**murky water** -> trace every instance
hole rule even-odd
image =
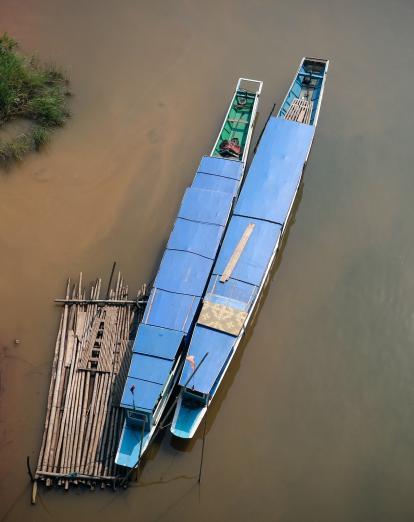
[[[0,243],[1,455],[1,520],[200,521],[249,520],[287,522],[402,522],[414,520],[414,295],[413,196],[414,192],[411,91],[414,70],[413,3],[409,1],[266,1],[252,2],[150,1],[0,0],[0,28],[15,36],[25,48],[66,67],[72,79],[72,119],[46,149],[0,177]],[[239,75],[265,80],[256,137],[274,101],[280,104],[300,60],[304,54],[332,59],[316,138],[292,225],[257,319],[209,413],[202,486],[196,485],[201,447],[200,434],[190,445],[171,440],[168,432],[151,448],[139,485],[121,493],[41,491],[37,507],[30,507],[25,455],[35,461],[40,444],[53,344],[59,313],[52,300],[63,293],[65,277],[83,270],[87,280],[108,273],[115,259],[134,289],[153,276],[184,190],[190,182],[201,155],[209,152]]]

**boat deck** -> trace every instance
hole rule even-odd
[[[199,318],[193,333],[189,350],[197,365],[208,352],[205,361],[187,387],[193,391],[212,396],[234,350],[263,285],[279,243],[281,235],[286,225],[316,128],[283,118],[271,117],[268,123],[236,204],[214,266]],[[192,373],[191,365],[186,361],[180,380],[182,386]]]

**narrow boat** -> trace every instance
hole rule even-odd
[[[219,134],[210,155],[203,157],[191,186],[187,188],[150,294],[142,322],[139,326],[133,346],[132,357],[120,404],[125,411],[125,420],[115,460],[118,465],[130,468],[137,466],[155,433],[172,391],[178,380],[188,347],[188,342],[227,223],[244,174],[245,164],[249,149],[263,82],[240,78]]]
[[[171,428],[171,432],[177,437],[190,438],[194,435],[221,383],[255,310],[285,231],[311,147],[318,119],[328,67],[328,60],[304,58],[301,63],[280,110],[269,117],[236,204],[217,257],[199,315],[193,331],[188,353],[179,382],[180,392]]]

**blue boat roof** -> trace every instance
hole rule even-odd
[[[236,160],[206,156],[204,156],[201,161],[197,172],[201,172],[218,176],[226,177],[238,180],[240,180],[242,176],[244,167],[244,163]]]
[[[236,338],[225,333],[207,328],[197,324],[194,330],[188,353],[194,357],[194,361],[197,366],[207,352],[208,354],[205,360],[187,385],[189,389],[193,388],[202,393],[209,393],[230,354],[231,354]],[[186,360],[180,380],[180,385],[184,385],[193,373],[193,369],[188,361]]]
[[[131,377],[163,385],[166,381],[174,363],[174,360],[160,358],[155,356],[141,354],[139,353],[134,353],[132,358],[128,376]]]
[[[166,291],[194,296],[202,296],[213,264],[213,260],[190,252],[167,249],[164,254],[159,271],[154,282],[155,287]]]
[[[258,149],[251,165],[235,209],[235,214],[266,220],[284,225],[294,198],[314,135],[315,127],[280,118],[271,117],[262,136]]]
[[[164,358],[165,359],[174,360],[181,343],[184,335],[182,331],[177,331],[141,323],[138,328],[137,336],[136,336],[133,347],[133,352],[141,354]]]
[[[254,285],[259,286],[264,275],[272,254],[279,240],[281,232],[281,225],[260,220],[238,216],[233,216],[230,221],[219,255],[212,273],[222,275],[238,244],[249,224],[255,224],[252,232],[232,272],[231,277],[237,280]]]
[[[144,315],[143,322],[150,325],[176,330],[182,332],[187,333],[190,328],[200,302],[200,298],[192,295],[186,295],[163,291],[153,287]]]
[[[264,277],[272,255],[278,244],[283,226],[286,221],[296,193],[314,134],[314,127],[278,118],[272,117],[267,124],[227,229],[207,289],[205,300],[248,312],[253,303]],[[197,365],[205,353],[210,353],[188,386],[202,393],[211,393],[231,353],[236,338],[227,333],[197,324],[194,329],[188,353],[194,356]],[[242,237],[250,224],[254,225],[227,281],[221,282],[220,277],[224,272]],[[191,366],[186,362],[179,384],[184,385],[191,374]]]
[[[207,297],[211,294],[232,300],[236,300],[247,304],[251,302],[257,291],[257,286],[250,284],[231,278],[225,282],[221,282],[218,275],[214,275],[210,278],[206,295]]]
[[[233,196],[237,193],[239,182],[237,179],[235,179],[209,174],[201,172],[198,172],[195,177],[192,184],[193,187],[204,189],[214,190],[232,194]]]
[[[142,409],[152,411],[157,403],[159,397],[163,388],[163,385],[156,383],[131,377],[127,377],[121,401],[121,407],[132,409]]]
[[[178,218],[175,223],[173,230],[168,241],[167,248],[171,250],[178,250],[185,251],[203,256],[214,260],[223,232],[223,226],[206,223],[201,223]]]
[[[178,217],[195,221],[220,225],[224,226],[228,219],[232,203],[233,195],[213,190],[202,189],[189,186],[186,190],[178,215]]]

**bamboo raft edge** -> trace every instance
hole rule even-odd
[[[120,396],[126,377],[125,369],[132,356],[133,332],[142,318],[147,300],[147,287],[143,284],[135,300],[128,299],[128,288],[119,272],[114,289],[110,289],[114,268],[105,298],[100,298],[102,282],[99,278],[92,284],[89,293],[82,285],[82,272],[76,285],[68,280],[65,298],[54,301],[63,305],[53,356],[43,435],[34,477],[30,471],[32,482],[31,503],[36,503],[38,483],[43,483],[46,487],[57,486],[68,490],[70,486],[84,485],[93,490],[98,483],[101,488],[112,486],[115,490],[126,471],[115,464],[115,455],[125,417],[119,406]]]

